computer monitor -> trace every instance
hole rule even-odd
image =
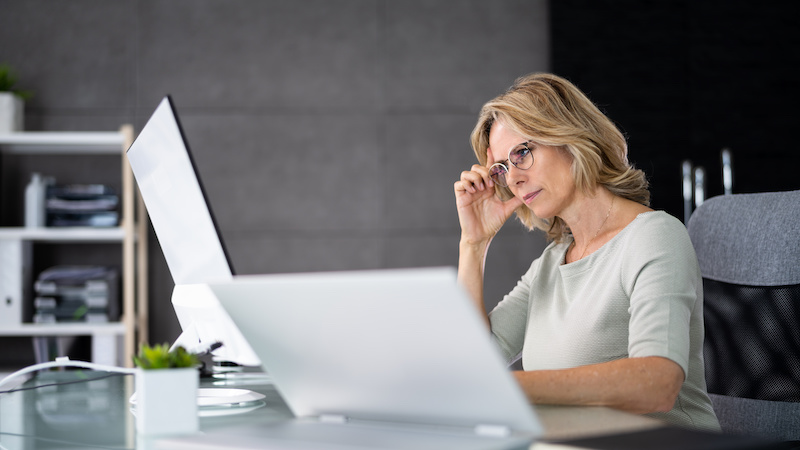
[[[234,271],[195,167],[187,141],[170,96],[166,96],[160,103],[127,152],[127,156],[175,285],[172,296],[172,303],[183,332],[173,345],[181,345],[194,353],[208,349],[218,342],[223,344],[213,352],[215,360],[227,361],[246,366],[260,366],[261,362],[209,288],[205,283],[226,281],[232,279]]]

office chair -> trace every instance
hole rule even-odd
[[[704,355],[708,390],[724,432],[763,436],[800,446],[800,191],[725,195],[709,199],[694,212],[688,223],[688,230],[696,251],[703,277],[705,333]]]

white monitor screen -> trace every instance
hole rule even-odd
[[[159,243],[176,287],[172,297],[172,302],[183,332],[176,342],[191,350],[203,349],[219,341],[224,345],[213,353],[216,358],[244,365],[259,365],[258,359],[215,297],[204,295],[205,289],[187,288],[232,279],[233,269],[202,187],[177,115],[168,95],[160,103],[127,152],[132,169]]]
[[[169,97],[165,97],[161,102],[127,153],[138,185],[171,274],[176,285],[229,280],[233,272],[198,177],[180,126]]]

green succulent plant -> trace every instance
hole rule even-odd
[[[23,90],[16,88],[17,79],[11,68],[8,64],[0,64],[0,92],[10,92],[25,100],[26,100],[32,97],[32,92]]]
[[[146,370],[155,369],[182,368],[189,368],[198,366],[199,362],[197,355],[190,353],[183,347],[178,346],[171,352],[169,345],[165,343],[152,346],[142,344],[139,354],[133,357],[134,363],[136,366]]]

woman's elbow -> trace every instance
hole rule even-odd
[[[673,409],[685,379],[683,369],[676,363],[670,360],[659,358],[660,359],[655,365],[648,368],[651,372],[648,377],[649,381],[644,387],[644,392],[640,392],[637,396],[640,400],[638,407],[640,413],[644,413],[667,412]]]
[[[680,388],[674,389],[670,386],[661,386],[657,387],[653,386],[646,392],[641,392],[635,395],[635,398],[629,403],[629,407],[620,408],[638,414],[645,414],[661,412],[668,412],[674,408]]]
[[[645,413],[662,412],[668,412],[674,407],[683,386],[684,379],[683,370],[676,364],[670,361],[674,366],[660,377],[648,388],[649,392],[641,397],[647,399],[644,409],[646,409]]]
[[[654,398],[649,412],[655,413],[656,412],[667,412],[673,409],[675,405],[680,389],[680,385],[677,390],[673,391],[672,390],[664,392]]]

